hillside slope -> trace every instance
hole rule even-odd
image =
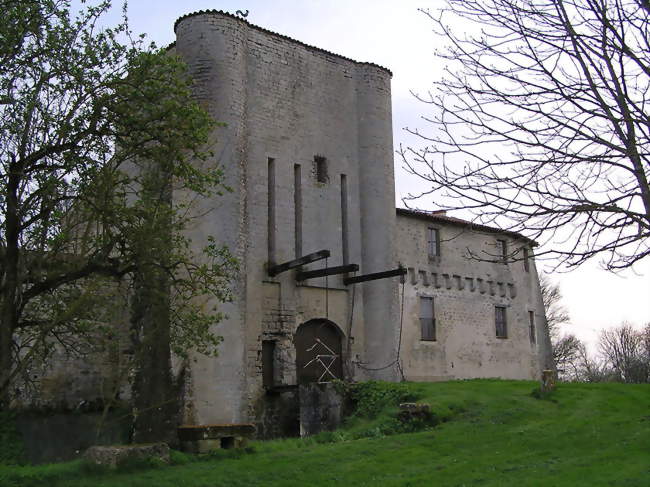
[[[340,430],[304,440],[294,439],[254,443],[254,453],[222,452],[198,462],[177,454],[177,461],[187,464],[118,473],[89,472],[76,463],[37,467],[0,467],[0,486],[20,485],[113,486],[322,486],[331,485],[376,486],[508,486],[650,486],[650,385],[600,384],[561,384],[550,398],[538,399],[530,394],[537,385],[532,382],[488,380],[477,380],[430,384],[418,383],[405,386],[421,402],[431,403],[434,412],[444,421],[434,428],[419,432],[385,436],[393,423],[390,407],[376,419],[356,419]]]

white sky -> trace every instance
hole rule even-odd
[[[409,90],[426,92],[440,69],[440,64],[432,54],[440,41],[432,35],[430,22],[417,8],[435,9],[442,0],[417,1],[411,0],[226,0],[222,1],[192,0],[159,0],[155,1],[131,0],[129,7],[129,20],[135,33],[146,33],[150,39],[163,46],[174,41],[173,26],[175,20],[184,14],[205,9],[218,9],[233,13],[237,10],[249,10],[249,22],[307,43],[359,61],[368,61],[389,68],[394,74],[392,85],[394,142],[396,148],[409,140],[402,129],[406,126],[426,130],[427,124],[420,118],[427,113],[427,107],[413,98]],[[633,270],[616,275],[598,269],[597,263],[589,264],[569,273],[553,274],[552,279],[560,284],[566,306],[572,318],[571,325],[564,328],[593,344],[599,329],[616,325],[625,320],[639,326],[650,321],[650,258]],[[417,192],[420,183],[405,174],[396,155],[396,190],[398,201],[410,192]]]

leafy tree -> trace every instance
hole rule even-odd
[[[433,189],[413,198],[433,194],[440,205],[471,210],[482,223],[494,222],[544,243],[544,253],[574,267],[597,255],[603,257],[606,269],[626,268],[650,255],[650,116],[649,108],[650,70],[650,11],[647,0],[447,0],[444,8],[434,13],[426,11],[445,47],[437,53],[448,63],[442,79],[434,83],[433,95],[419,98],[431,105],[433,115],[424,118],[434,124],[435,133],[427,134],[412,130],[425,141],[425,149],[400,149],[407,169],[430,183]]]
[[[111,7],[108,0],[86,7],[73,19],[68,0],[3,0],[0,29],[0,404],[7,404],[12,386],[36,359],[46,359],[54,344],[68,350],[85,340],[89,342],[105,329],[100,324],[111,318],[101,314],[120,286],[129,288],[132,296],[131,331],[138,366],[135,380],[136,426],[140,441],[154,440],[161,422],[168,421],[170,410],[160,406],[171,402],[170,351],[182,354],[193,348],[205,353],[215,353],[219,339],[211,329],[222,316],[206,303],[229,299],[228,276],[235,264],[227,251],[212,240],[203,252],[195,253],[182,233],[189,221],[189,195],[209,196],[222,190],[220,170],[206,162],[211,153],[204,148],[215,122],[192,99],[184,66],[178,58],[132,37],[125,17],[115,28],[99,28],[101,16]],[[166,419],[155,416],[161,409]]]

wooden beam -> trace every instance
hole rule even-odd
[[[344,284],[346,285],[363,282],[397,276],[401,276],[407,274],[407,269],[403,267],[399,267],[396,269],[375,273],[367,274],[358,276],[348,277],[344,279]]]
[[[327,258],[331,255],[329,250],[321,250],[316,252],[315,252],[290,261],[277,265],[269,266],[268,273],[271,277],[278,275],[278,274],[294,268],[320,260]]]
[[[357,264],[347,264],[349,265],[338,266],[308,271],[301,271],[296,274],[296,280],[301,281],[313,278],[322,277],[332,275],[342,274],[352,272],[358,271],[359,267]]]

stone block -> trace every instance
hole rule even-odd
[[[205,453],[215,449],[243,448],[247,445],[248,439],[252,437],[255,433],[256,429],[254,425],[249,423],[243,423],[239,424],[188,425],[180,426],[177,431],[182,450],[191,453]]]
[[[136,460],[156,459],[166,463],[170,463],[170,451],[169,446],[165,443],[152,443],[150,444],[118,445],[100,446],[92,446],[85,452],[84,457],[86,460],[94,464],[114,468],[125,463]]]

